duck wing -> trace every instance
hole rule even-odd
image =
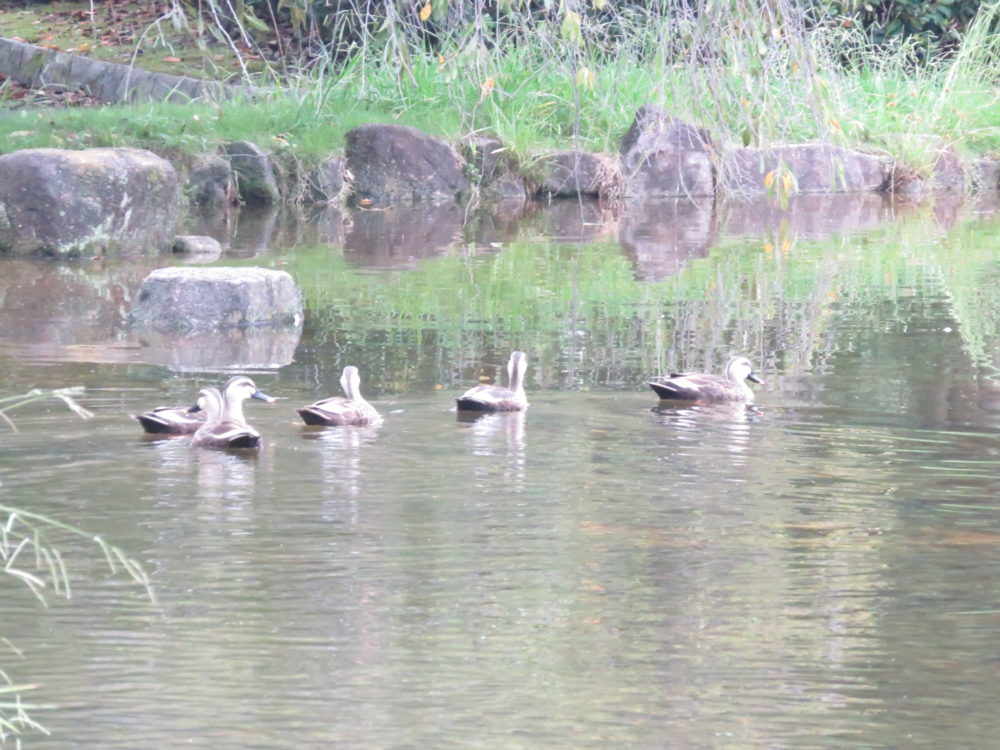
[[[296,410],[306,424],[311,425],[365,425],[377,420],[379,416],[377,411],[369,403],[341,397],[331,397],[300,408]]]
[[[152,410],[141,414],[130,414],[129,416],[140,423],[146,433],[153,434],[164,434],[181,435],[195,433],[205,422],[205,415],[203,411],[191,412],[189,407],[157,407]]]
[[[715,375],[700,373],[674,373],[660,382],[652,381],[646,383],[661,399],[706,400],[727,400],[733,398],[733,388],[731,383],[725,379]]]
[[[518,411],[526,408],[528,404],[524,398],[510,389],[501,386],[489,385],[481,385],[471,389],[456,399],[457,410],[480,411]]]
[[[255,429],[244,423],[233,420],[223,420],[210,425],[206,425],[195,433],[193,440],[194,445],[203,447],[220,448],[256,448],[260,446],[261,436]]]

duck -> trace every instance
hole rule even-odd
[[[729,360],[725,370],[725,376],[703,373],[672,373],[660,382],[646,382],[662,400],[682,400],[712,402],[736,402],[753,403],[755,398],[754,393],[745,381],[763,384],[765,382],[755,375],[750,360],[743,356],[736,356]]]
[[[260,433],[248,424],[244,417],[242,403],[248,398],[254,398],[270,403],[276,400],[258,389],[251,378],[242,375],[230,378],[221,394],[217,388],[205,388],[200,391],[197,403],[198,408],[206,412],[206,422],[193,434],[192,445],[199,447],[228,449],[245,448],[256,448],[260,446],[261,438]]]
[[[189,435],[197,431],[205,422],[205,414],[195,405],[188,407],[175,407],[161,406],[140,414],[128,414],[131,418],[139,422],[147,434],[166,435]]]
[[[381,419],[379,413],[360,393],[360,376],[357,366],[346,366],[341,374],[340,383],[346,397],[330,397],[300,408],[296,410],[307,425],[330,425],[334,426],[353,425],[368,425]]]
[[[467,391],[455,400],[458,411],[523,411],[529,406],[523,386],[524,379],[527,368],[527,359],[524,351],[513,351],[507,364],[508,380],[508,387],[494,385],[479,385]]]

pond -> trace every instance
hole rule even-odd
[[[81,384],[94,419],[82,421],[55,402],[13,412],[18,432],[1,425],[0,501],[76,525],[121,547],[149,573],[157,602],[124,576],[109,573],[100,550],[88,540],[55,536],[74,586],[69,602],[49,592],[47,609],[17,580],[4,575],[0,666],[15,683],[38,685],[24,696],[51,735],[29,734],[24,748],[682,748],[989,747],[1000,728],[1000,354],[1000,229],[995,196],[906,208],[872,195],[798,199],[791,206],[666,204],[624,213],[569,201],[515,216],[474,216],[452,209],[250,216],[223,230],[230,239],[219,263],[285,268],[304,291],[308,311],[303,331],[259,340],[144,342],[123,322],[137,285],[151,268],[181,259],[95,259],[59,265],[0,259],[0,365],[5,393]],[[249,373],[279,403],[246,405],[265,443],[254,455],[193,449],[186,438],[150,441],[126,415],[158,405],[190,403],[200,387],[225,381],[228,365]],[[754,407],[661,406],[644,381],[675,369],[719,370],[734,352],[750,356],[763,380]],[[527,351],[529,411],[459,421],[453,398],[482,379],[497,380],[513,348]],[[336,393],[346,364],[359,366],[364,393],[386,417],[378,427],[314,429],[302,426],[293,408]]]

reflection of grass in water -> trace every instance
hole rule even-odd
[[[808,369],[834,352],[852,348],[850,338],[868,322],[873,326],[928,283],[945,290],[957,306],[984,312],[968,320],[981,322],[985,332],[969,331],[974,341],[997,333],[998,295],[977,285],[983,263],[993,258],[979,224],[969,223],[946,235],[928,211],[854,237],[802,242],[791,236],[725,238],[704,258],[690,261],[678,274],[658,282],[636,282],[630,263],[614,242],[575,245],[525,240],[511,243],[495,254],[467,255],[460,252],[422,261],[415,269],[374,275],[355,271],[342,258],[330,257],[329,248],[305,248],[290,256],[288,266],[305,293],[311,330],[320,341],[337,339],[348,347],[431,349],[441,362],[481,362],[485,352],[527,348],[536,363],[565,367],[567,361],[578,362],[585,371],[574,383],[611,382],[675,368],[716,367],[737,349],[763,361],[781,352],[786,370]],[[381,363],[386,366],[418,359],[413,355]],[[846,329],[829,325],[834,318],[852,322]]]

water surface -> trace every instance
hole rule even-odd
[[[71,572],[74,598],[42,607],[20,582],[5,576],[1,632],[22,654],[5,650],[0,665],[15,682],[40,685],[24,697],[47,707],[31,711],[53,734],[25,739],[29,748],[539,748],[989,747],[1000,728],[995,707],[1000,699],[1000,500],[997,218],[974,204],[902,209],[873,198],[800,201],[789,210],[671,206],[625,215],[568,202],[522,218],[359,214],[243,220],[220,262],[286,268],[307,293],[307,324],[292,340],[148,342],[123,325],[133,290],[150,268],[179,259],[112,259],[55,266],[5,259],[0,362],[6,392],[83,383],[94,419],[83,422],[55,403],[16,412],[17,433],[2,427],[1,500],[79,526],[118,544],[146,568],[157,595],[153,604],[126,577],[109,575],[97,548],[82,539],[56,537]],[[182,403],[229,376],[209,355],[223,351],[282,402],[246,407],[266,444],[256,455],[193,450],[186,439],[146,440],[126,414],[164,403]],[[752,357],[766,381],[754,406],[661,408],[644,379],[675,368],[719,369],[734,351]],[[481,380],[499,377],[512,347],[529,352],[529,411],[462,422],[452,409],[453,397]],[[317,430],[300,425],[292,407],[335,393],[344,365],[360,366],[364,390],[386,418],[378,427]]]

